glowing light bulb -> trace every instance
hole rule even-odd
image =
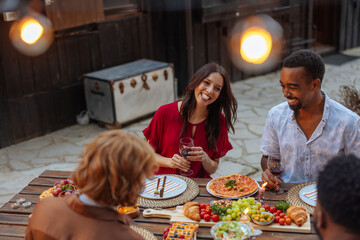
[[[10,30],[9,35],[11,42],[16,49],[21,53],[28,56],[37,56],[43,54],[50,46],[53,41],[54,36],[52,26],[50,21],[46,17],[41,14],[34,12],[29,9],[24,17],[15,21],[11,26]]]
[[[248,62],[256,64],[260,64],[264,62],[268,58],[271,51],[272,45],[272,39],[270,33],[265,30],[257,27],[253,27],[246,30],[243,35],[241,39],[240,45],[240,53],[243,59]]]
[[[21,28],[20,32],[21,38],[25,43],[29,44],[33,44],[42,36],[44,28],[43,30],[43,28],[39,22],[33,19],[26,19],[22,25]]]

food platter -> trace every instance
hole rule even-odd
[[[250,179],[254,182],[256,183],[256,189],[248,194],[235,196],[226,196],[218,194],[214,192],[209,188],[210,184],[214,181],[217,181],[218,178],[213,179],[207,183],[206,188],[209,193],[210,194],[216,197],[226,199],[237,199],[241,198],[248,197],[254,194],[258,191],[259,185],[255,180],[249,177],[245,176],[246,177]],[[231,176],[240,175],[238,174],[232,174],[234,175],[229,175]]]
[[[154,194],[155,191],[157,186],[158,179],[160,178],[160,184],[158,190],[160,190],[163,184],[163,180],[165,175],[156,175],[156,176],[150,179],[146,179],[145,182],[145,186],[143,190],[139,195],[144,198],[151,199],[155,199],[160,200],[172,198],[177,196],[183,193],[187,188],[187,183],[183,180],[177,177],[166,175],[166,177],[165,188],[163,197],[160,197],[159,194]]]
[[[306,186],[299,191],[299,195],[300,199],[311,206],[315,207],[316,205],[317,193],[317,189],[316,184],[312,184],[307,186]]]

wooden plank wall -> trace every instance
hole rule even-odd
[[[339,46],[339,50],[343,50],[355,47],[360,46],[360,28],[359,30],[360,22],[360,0],[341,0],[341,14],[340,27]]]
[[[36,57],[29,57],[21,55],[13,48],[8,37],[8,33],[12,22],[0,22],[0,97],[1,101],[0,106],[0,148],[31,138],[66,127],[76,123],[76,114],[86,108],[82,78],[82,74],[117,65],[141,58],[151,58],[152,54],[151,45],[151,38],[146,15],[136,17],[97,23],[90,30],[56,37],[49,50],[45,53]]]

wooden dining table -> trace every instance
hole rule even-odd
[[[71,172],[67,171],[60,171],[46,170],[34,179],[23,189],[4,205],[0,209],[0,240],[7,239],[12,240],[24,238],[25,233],[29,220],[29,216],[33,211],[36,204],[39,200],[39,195],[45,190],[49,189],[56,182],[63,179],[70,178]],[[155,235],[157,239],[163,239],[163,232],[170,224],[169,219],[159,218],[144,218],[142,214],[140,216],[134,219],[134,224],[151,232]],[[278,232],[264,231],[261,235],[256,237],[256,239],[265,239],[269,240],[276,239],[305,239],[309,240],[314,239],[319,239],[313,228],[312,228],[310,233],[300,233]],[[209,179],[194,178],[193,180],[200,186],[200,194],[192,201],[203,202],[205,203],[219,199],[209,194],[206,189],[206,184],[208,183]],[[286,200],[286,195],[288,190],[297,185],[293,183],[282,183],[281,185],[285,192],[280,195],[274,195],[269,192],[271,191],[265,191],[264,195],[265,203],[270,205],[274,205],[280,200]],[[24,198],[28,201],[32,203],[31,207],[25,208],[12,209],[11,204],[16,202],[16,199]],[[197,235],[197,239],[213,239],[210,233],[210,228],[201,226],[198,230]],[[253,196],[257,199],[258,195],[257,193]],[[141,212],[146,208],[140,208]],[[176,209],[175,208],[169,208],[169,210]]]

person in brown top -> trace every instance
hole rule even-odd
[[[154,152],[150,145],[138,137],[119,130],[112,130],[101,134],[91,143],[84,148],[83,159],[72,175],[72,179],[79,189],[81,195],[72,195],[64,198],[50,197],[41,200],[37,203],[27,228],[25,239],[87,239],[125,239],[130,240],[143,238],[129,228],[129,218],[125,215],[117,213],[116,206],[132,206],[136,204],[138,193],[143,186],[145,178],[152,176],[157,169]]]

